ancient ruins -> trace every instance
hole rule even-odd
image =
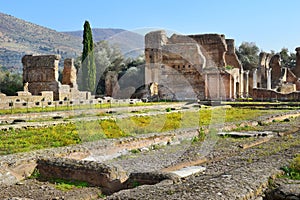
[[[148,88],[147,94],[138,95],[138,88],[135,93],[135,98],[152,97],[157,97],[161,99],[178,100],[225,100],[248,99],[268,101],[278,100],[291,101],[300,99],[300,48],[296,48],[297,55],[296,66],[295,68],[282,67],[280,55],[274,55],[263,52],[259,54],[259,64],[256,68],[248,70],[244,69],[235,52],[235,45],[233,39],[226,39],[224,35],[218,34],[180,35],[174,34],[169,38],[164,30],[149,32],[145,37],[145,57],[146,61],[145,70],[145,88]],[[27,107],[30,103],[34,106],[39,106],[45,102],[50,105],[55,101],[96,101],[90,92],[79,91],[77,84],[77,73],[72,59],[64,59],[64,65],[62,83],[58,79],[58,65],[61,58],[59,55],[26,55],[22,58],[23,68],[23,78],[24,90],[17,92],[17,96],[10,96],[0,93],[0,108],[8,109],[15,105],[21,104]],[[129,98],[128,94],[134,93],[134,91],[120,91],[117,73],[113,72],[109,72],[106,77],[105,82],[106,95],[121,98],[122,95],[115,95],[126,93],[125,97]]]
[[[270,100],[274,99],[283,100],[295,100],[300,99],[300,85],[298,79],[300,76],[300,61],[299,54],[300,48],[296,48],[297,54],[297,67],[293,70],[281,65],[280,56],[263,53],[260,54],[260,64],[257,68],[250,71],[244,69],[235,53],[234,39],[225,39],[225,35],[214,34],[192,35],[179,35],[173,34],[169,39],[164,31],[155,31],[148,33],[145,37],[145,56],[146,60],[145,81],[145,85],[158,84],[159,88],[158,95],[160,98],[182,100],[188,99],[211,100],[231,100],[241,98],[241,99],[250,97],[256,100]]]
[[[64,65],[62,82],[61,84],[58,80],[59,75],[58,70],[58,65],[61,58],[59,55],[26,55],[22,58],[23,68],[23,75],[24,91],[17,92],[17,96],[7,96],[2,93],[0,97],[1,101],[0,107],[5,108],[11,106],[11,104],[16,104],[20,103],[27,106],[31,103],[35,104],[35,106],[40,106],[42,102],[46,102],[51,105],[53,101],[75,101],[73,102],[88,100],[92,99],[91,93],[84,91],[79,91],[77,85],[77,75],[76,70],[73,59],[64,59]]]

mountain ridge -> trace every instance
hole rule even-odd
[[[82,47],[82,31],[77,31],[59,32],[55,30],[29,22],[0,12],[0,65],[14,72],[22,72],[22,67],[21,58],[27,54],[59,54],[62,56],[62,60],[65,58],[75,58],[81,55]],[[103,39],[108,40],[110,44],[115,44],[119,45],[122,52],[125,53],[135,49],[139,49],[138,53],[135,52],[132,57],[136,56],[143,51],[144,40],[143,36],[123,29],[107,29],[95,28],[93,37],[95,43]]]

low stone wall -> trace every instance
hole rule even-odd
[[[90,95],[84,92],[82,92],[77,94],[80,96],[76,96],[76,100],[68,100],[54,101],[51,99],[46,99],[42,96],[30,96],[30,98],[25,96],[22,96],[6,97],[2,99],[0,96],[0,109],[5,109],[10,110],[8,109],[31,108],[38,108],[53,107],[66,106],[87,105],[94,105],[92,106],[99,105],[100,108],[102,104],[106,103],[110,103],[113,105],[130,104],[134,104],[142,101],[138,99],[97,99],[83,100],[79,100],[77,99],[82,99],[86,96]],[[68,99],[70,98],[65,98]]]
[[[300,100],[300,92],[294,92],[287,94],[283,94],[272,90],[262,89],[253,89],[253,92],[252,97],[254,100],[265,101],[275,100],[286,101],[295,101]]]
[[[53,158],[51,159],[42,159],[38,160],[37,164],[37,168],[43,177],[50,178],[58,178],[68,180],[73,180],[84,181],[88,183],[93,186],[99,186],[103,187],[105,193],[112,193],[120,190],[124,187],[123,183],[129,178],[126,172],[120,168],[117,167],[91,161],[81,161],[72,159],[58,158]]]

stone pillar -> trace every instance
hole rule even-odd
[[[208,91],[208,76],[209,75],[205,74],[205,99],[208,99],[208,94],[209,96]]]
[[[233,98],[236,99],[237,98],[237,94],[236,96],[237,92],[236,89],[237,91],[236,84],[238,81],[236,75],[232,78],[234,78],[234,79],[233,83],[234,81],[233,89]]]
[[[215,74],[217,75],[217,99],[220,99],[220,91],[221,93],[220,88],[221,88],[220,85],[220,80],[221,76],[219,74]]]
[[[230,84],[229,95],[229,99],[233,98],[232,97],[232,80],[233,76],[231,75],[229,76],[230,80]]]
[[[77,78],[77,74],[76,69],[74,65],[74,60],[69,58],[68,58],[64,60],[64,66],[63,73],[62,84],[69,85],[70,85],[71,88],[73,88],[77,89],[77,82],[76,84]]]
[[[272,88],[271,83],[271,74],[272,68],[268,68],[270,69],[267,69],[267,90],[271,90],[271,86]]]
[[[293,71],[294,74],[299,78],[300,78],[300,47],[298,47],[295,49],[296,53],[296,66]]]
[[[286,67],[285,67],[281,70],[283,70],[283,75],[281,80],[282,82],[286,82],[287,80],[287,72],[288,72]]]
[[[246,72],[245,70],[246,78],[246,94],[245,94],[248,99],[249,93],[249,70],[247,70]]]
[[[240,94],[239,94],[241,98],[243,98],[244,90],[244,72],[245,71],[241,70],[240,77],[240,92],[239,90]]]
[[[256,89],[257,87],[257,69],[254,69],[253,74],[253,89]]]

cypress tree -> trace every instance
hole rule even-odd
[[[96,79],[96,68],[94,54],[94,50],[93,52],[94,46],[92,32],[90,25],[88,21],[85,21],[84,25],[83,40],[83,44],[82,63],[82,75],[83,80],[82,81],[82,86],[83,90],[88,90],[86,91],[94,92],[95,91]]]

